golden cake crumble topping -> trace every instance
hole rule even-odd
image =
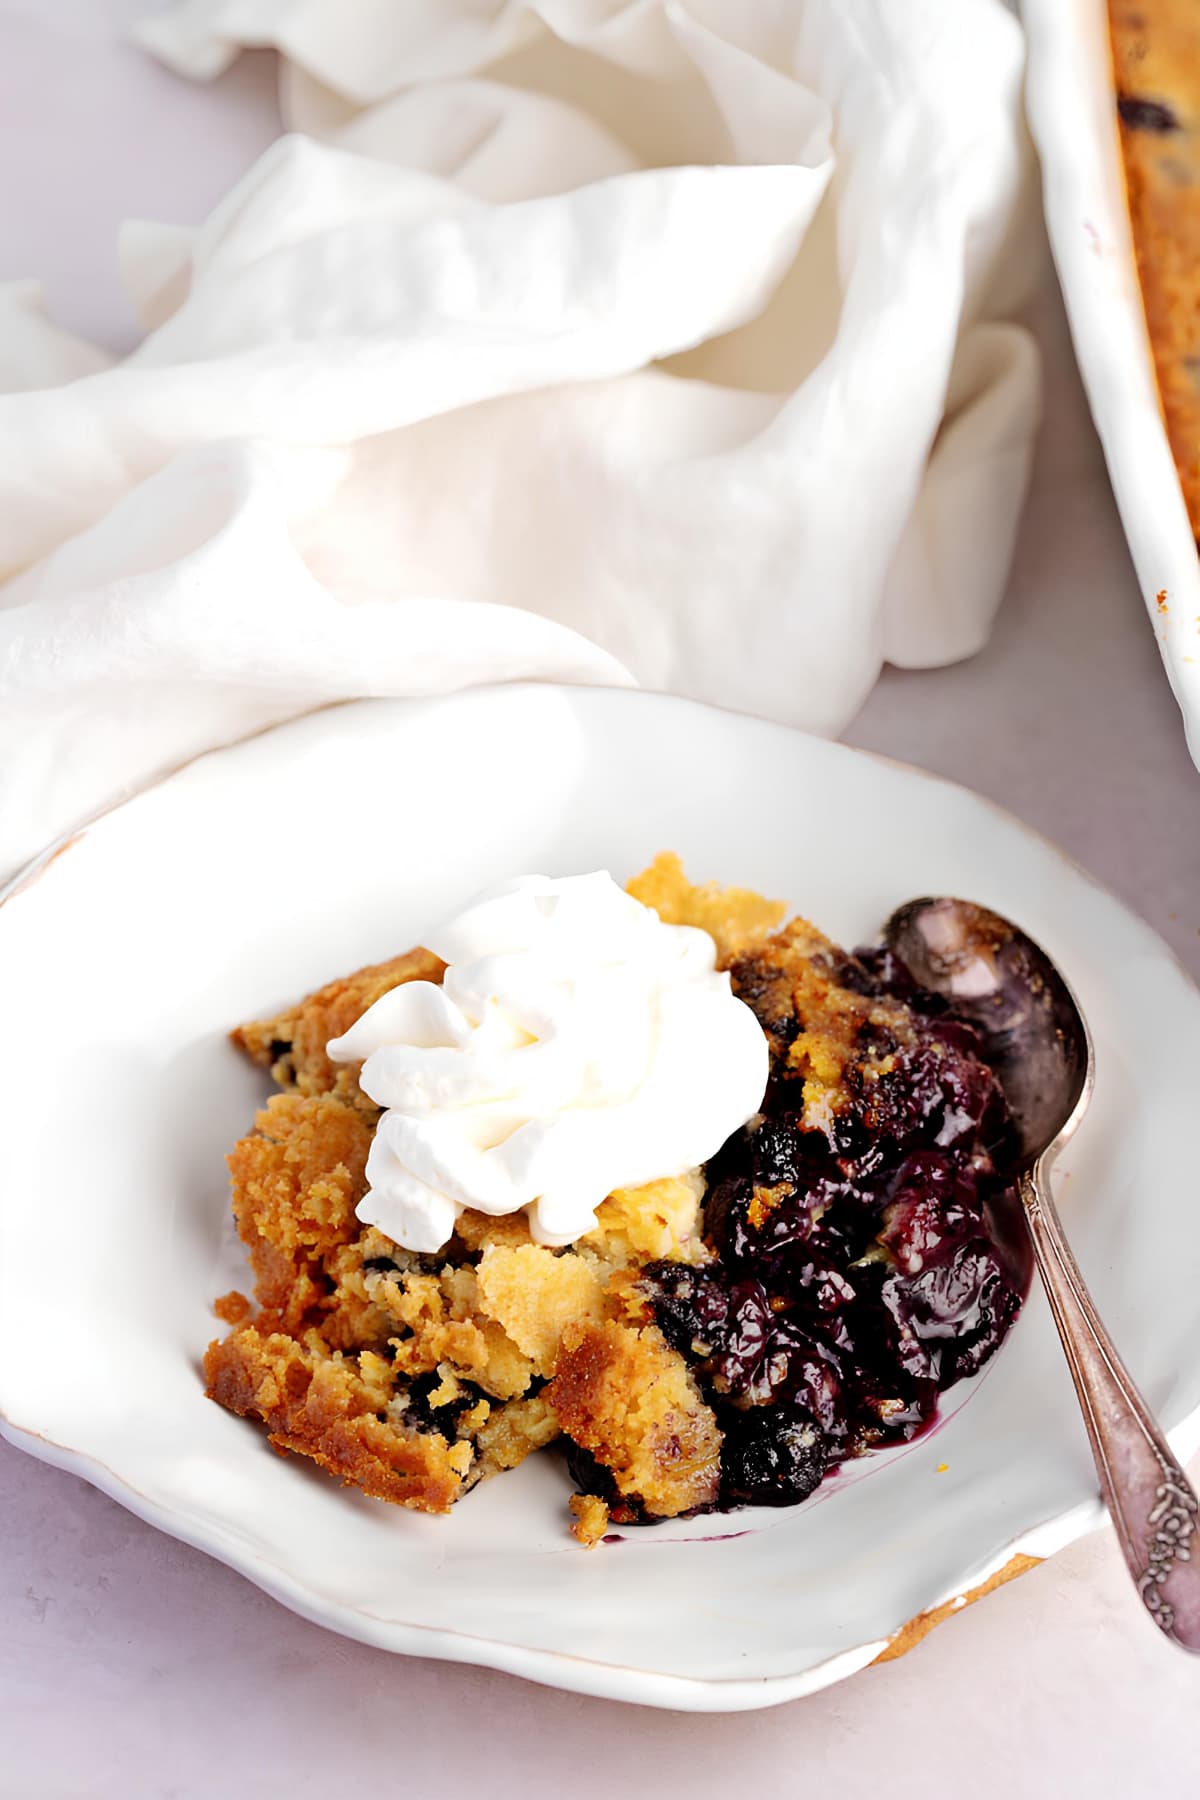
[[[1166,426],[1194,534],[1200,542],[1200,114],[1200,11],[1192,0],[1108,0],[1120,135],[1130,217],[1148,330]]]

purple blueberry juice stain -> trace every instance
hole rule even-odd
[[[723,1533],[697,1534],[683,1539],[669,1540],[687,1543],[724,1543],[756,1534],[754,1526]],[[631,1540],[627,1537],[617,1533],[609,1533],[600,1540],[604,1545],[628,1544]],[[661,1520],[656,1522],[659,1527],[670,1525],[673,1521]]]

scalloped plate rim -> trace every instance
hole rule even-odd
[[[368,1610],[314,1594],[230,1530],[183,1514],[143,1494],[134,1483],[92,1454],[53,1440],[19,1418],[0,1394],[0,1436],[35,1458],[79,1475],[150,1524],[230,1566],[299,1615],[372,1646],[395,1652],[489,1667],[566,1691],[681,1711],[741,1711],[776,1705],[820,1690],[870,1664],[912,1621],[899,1620],[894,1629],[799,1670],[761,1677],[719,1677],[670,1674],[513,1643],[445,1627],[379,1619]],[[232,744],[198,754],[107,807],[31,860],[0,889],[0,907],[22,893],[74,844],[199,763],[225,758],[249,742],[307,725],[314,717],[365,708],[404,711],[447,705],[463,695],[413,701],[369,700],[346,702],[267,727]],[[918,1617],[955,1602],[999,1572],[1016,1555],[1042,1559],[1103,1525],[1107,1517],[1098,1498],[1079,1503],[1013,1535],[924,1603]],[[875,762],[927,786],[949,789],[1041,845],[1078,879],[1116,906],[1173,966],[1188,989],[1195,986],[1169,946],[1066,853],[996,803],[953,781],[879,754],[813,738],[824,749],[853,760]],[[806,734],[666,695],[599,688],[554,689],[550,684],[507,683],[468,691],[467,696],[528,688],[539,692],[584,693],[738,719],[801,739]],[[1200,1405],[1189,1410],[1169,1431],[1173,1449],[1186,1458],[1200,1445]]]

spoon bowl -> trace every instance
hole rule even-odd
[[[887,943],[921,985],[946,997],[957,1014],[977,1027],[985,1039],[989,1060],[1001,1084],[1020,1140],[1022,1167],[1030,1167],[1053,1144],[1060,1148],[1074,1132],[1086,1111],[1093,1089],[1094,1052],[1088,1027],[1069,986],[1050,958],[1031,938],[997,914],[977,904],[943,897],[912,900],[892,914],[884,930]]]
[[[1147,1612],[1168,1638],[1182,1648],[1200,1653],[1200,1558],[1190,1554],[1200,1503],[1099,1318],[1054,1206],[1049,1175],[1055,1157],[1082,1122],[1094,1084],[1094,1049],[1087,1023],[1066,981],[1049,956],[1017,926],[975,903],[944,896],[910,901],[895,911],[884,928],[887,945],[920,985],[942,996],[982,1037],[985,1056],[1000,1080],[1019,1139],[1021,1160],[1018,1188],[1035,1258],[1065,1351],[1093,1452],[1101,1489],[1131,1574]]]

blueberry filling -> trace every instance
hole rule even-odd
[[[431,1404],[431,1396],[442,1384],[442,1376],[437,1372],[417,1377],[409,1384],[403,1414],[404,1423],[409,1429],[425,1433],[439,1433],[451,1443],[455,1440],[458,1417],[477,1403],[478,1396],[463,1392],[455,1399],[436,1407]]]
[[[567,1467],[572,1480],[579,1492],[595,1496],[608,1505],[610,1521],[617,1524],[641,1524],[646,1522],[645,1508],[637,1498],[622,1495],[611,1470],[603,1464],[587,1449],[568,1438],[562,1440]]]
[[[1120,95],[1117,102],[1119,117],[1131,129],[1163,134],[1180,130],[1179,120],[1171,108],[1162,102],[1130,96]]]
[[[791,1070],[786,1053],[802,1026],[781,1007],[778,989],[751,964],[733,968],[734,987],[755,1011],[772,1041],[773,1072],[761,1113],[709,1165],[704,1237],[714,1259],[699,1267],[660,1261],[643,1270],[642,1285],[658,1327],[689,1363],[723,1430],[721,1509],[747,1504],[784,1505],[802,1501],[843,1459],[915,1437],[931,1425],[940,1393],[978,1370],[1000,1345],[1019,1309],[1030,1275],[1014,1184],[1015,1140],[1001,1089],[972,1027],[949,1012],[941,998],[920,989],[891,951],[866,950],[830,971],[837,984],[863,996],[903,1001],[912,1029],[888,1040],[886,1024],[866,1021],[844,1072],[841,1103],[820,1130],[805,1124],[803,1083]]]
[[[819,1432],[803,1409],[782,1405],[769,1413],[755,1409],[730,1418],[726,1427],[722,1461],[722,1499],[727,1506],[746,1504],[777,1505],[793,1504],[807,1497],[819,1485],[827,1468],[827,1452]]]

